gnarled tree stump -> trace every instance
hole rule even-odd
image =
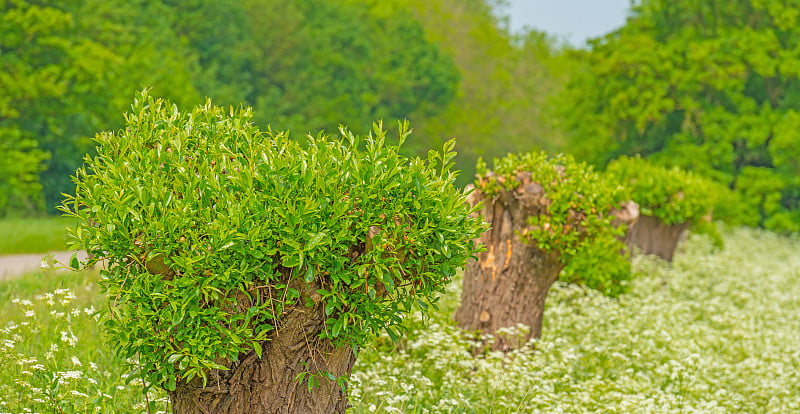
[[[524,173],[519,177],[522,184],[512,191],[501,189],[496,197],[488,199],[476,188],[470,195],[469,202],[473,205],[483,201],[482,215],[490,222],[491,228],[484,232],[478,241],[485,245],[486,250],[478,254],[478,260],[472,260],[466,265],[461,305],[455,313],[455,319],[461,327],[467,330],[481,330],[487,333],[495,333],[499,328],[514,327],[519,323],[529,326],[530,331],[525,339],[540,337],[546,296],[564,266],[560,260],[557,251],[545,252],[534,245],[523,242],[518,235],[529,226],[528,217],[546,213],[548,201],[541,186],[530,181],[530,173]],[[496,350],[507,350],[517,345],[510,343],[507,338],[498,337],[492,347]]]

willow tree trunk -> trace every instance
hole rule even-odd
[[[631,251],[634,246],[638,246],[641,250],[641,254],[654,254],[669,262],[673,259],[674,253],[683,233],[688,229],[690,223],[683,223],[675,225],[669,225],[665,224],[656,218],[648,215],[641,215],[637,223],[628,233],[626,237],[626,243]]]
[[[330,340],[319,339],[319,335],[324,329],[326,318],[322,304],[318,303],[310,309],[301,305],[293,310],[283,319],[281,328],[275,332],[271,339],[262,343],[263,349],[261,359],[253,351],[242,355],[236,362],[218,361],[230,370],[215,370],[204,388],[201,380],[196,378],[188,383],[182,382],[175,391],[169,393],[175,414],[224,413],[259,414],[344,413],[347,406],[347,390],[327,378],[329,373],[335,378],[342,376],[348,379],[356,359],[351,347],[334,346]],[[319,384],[309,391],[308,376],[304,381],[297,380],[299,374],[317,375]]]
[[[492,349],[505,350],[519,346],[521,341],[540,337],[546,297],[550,287],[556,281],[563,266],[556,252],[545,252],[520,240],[518,232],[528,226],[527,217],[545,213],[548,202],[540,185],[529,182],[529,175],[519,180],[524,183],[513,191],[501,190],[497,197],[487,198],[476,189],[471,194],[469,200],[471,204],[483,201],[482,214],[492,225],[478,240],[486,246],[486,251],[479,253],[477,260],[471,260],[465,269],[461,304],[453,317],[463,329],[480,330],[486,333],[495,334],[499,328],[514,327],[521,323],[530,327],[530,331],[524,338],[511,338],[497,337]]]
[[[624,256],[627,252],[629,260],[633,257],[633,251],[632,246],[628,241],[630,236],[638,222],[640,215],[639,205],[633,201],[628,201],[623,203],[617,208],[611,210],[610,213],[615,217],[611,224],[616,227],[617,227],[623,224],[626,225],[626,231],[624,235],[616,238],[625,245],[625,249],[619,252]]]

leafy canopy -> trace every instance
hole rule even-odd
[[[452,140],[439,152],[431,151],[426,161],[400,156],[397,146],[388,145],[380,124],[368,137],[358,137],[342,128],[338,137],[323,134],[296,141],[283,132],[260,131],[251,123],[252,110],[239,108],[227,113],[209,102],[186,113],[144,91],[135,100],[124,130],[97,135],[97,156],[87,157],[76,175],[76,195],[65,200],[61,209],[80,220],[71,235],[73,244],[109,262],[102,284],[109,296],[107,332],[123,357],[139,356],[142,370],[151,382],[172,390],[177,376],[188,381],[196,375],[205,379],[209,369],[222,369],[218,358],[232,360],[251,349],[260,355],[262,343],[278,332],[287,313],[305,306],[324,305],[327,329],[322,336],[356,348],[365,345],[371,336],[384,329],[395,337],[404,313],[415,307],[426,309],[475,250],[472,240],[483,230],[478,219],[470,217],[465,193],[454,187]],[[409,135],[408,125],[400,124],[400,143]]]
[[[800,127],[800,56],[800,3],[796,0],[678,1],[644,0],[633,8],[633,14],[621,29],[593,42],[590,50],[581,56],[588,63],[586,69],[575,73],[569,83],[562,106],[562,116],[572,138],[571,148],[581,158],[603,165],[620,155],[641,155],[668,165],[676,165],[726,184],[741,195],[742,210],[737,221],[779,231],[800,231],[800,147],[797,131]]]
[[[604,174],[607,180],[624,186],[629,193],[631,199],[639,205],[641,214],[655,217],[664,223],[670,225],[696,221],[702,217],[710,213],[717,200],[719,187],[713,183],[690,172],[682,170],[676,167],[668,168],[653,163],[639,157],[621,157],[608,164]]]

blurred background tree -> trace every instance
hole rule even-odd
[[[724,183],[739,193],[736,221],[777,231],[800,231],[800,140],[796,138],[800,125],[800,2],[795,0],[679,1],[643,0],[636,6],[624,27],[592,42],[589,50],[575,53],[575,59],[585,62],[572,76],[561,102],[561,113],[569,138],[569,149],[580,157],[602,165],[621,155],[641,154],[657,162],[684,167]]]
[[[800,0],[739,0],[727,3],[716,0],[643,1],[634,7],[626,26],[574,51],[556,37],[533,30],[511,33],[502,0],[243,0],[235,3],[206,0],[136,0],[124,3],[95,0],[6,0],[0,2],[0,142],[7,157],[2,161],[0,215],[52,213],[62,193],[74,191],[70,176],[92,146],[88,138],[99,131],[119,129],[130,98],[144,86],[186,109],[210,96],[218,105],[253,105],[259,125],[300,134],[347,125],[357,132],[367,132],[375,120],[409,119],[416,130],[405,151],[420,153],[456,137],[461,184],[471,181],[479,155],[487,159],[538,149],[568,152],[602,166],[618,156],[640,154],[654,162],[681,167],[709,177],[738,191],[726,214],[740,223],[781,231],[800,230],[800,141],[794,137],[800,126],[799,29]]]
[[[464,74],[470,62],[453,58],[467,52],[455,52],[472,44],[447,48],[429,30],[437,26],[431,18],[423,22],[415,9],[401,3],[366,0],[246,0],[234,3],[205,0],[137,0],[123,3],[94,0],[9,0],[0,2],[0,128],[3,148],[13,155],[4,160],[16,174],[3,174],[1,180],[7,200],[0,205],[0,215],[12,208],[19,214],[33,215],[51,212],[64,194],[74,191],[70,178],[86,153],[93,151],[89,138],[99,131],[120,129],[131,96],[144,86],[186,108],[210,96],[217,104],[254,106],[258,124],[302,133],[348,125],[356,132],[368,131],[375,120],[391,121],[407,118],[421,126],[409,148],[423,149],[439,143],[440,138],[463,135],[461,147],[476,155],[512,134],[489,136],[492,125],[516,124],[493,118],[502,108],[484,112],[476,102],[482,100],[487,108],[510,107],[507,99],[513,73],[498,70],[505,83],[498,93],[463,94],[463,90],[491,90],[493,81],[482,68]],[[475,0],[471,6],[483,32],[497,33],[494,45],[502,54],[479,50],[472,54],[474,62],[490,62],[494,57],[519,60],[511,37],[497,23],[488,4]],[[457,27],[458,14],[449,16],[446,23]],[[474,158],[460,166],[474,170]],[[475,33],[470,40],[476,43],[484,34]],[[499,67],[512,61],[489,64]],[[464,124],[450,133],[451,126]],[[519,115],[527,111],[521,103]]]
[[[200,99],[187,77],[189,59],[176,47],[179,42],[161,27],[143,25],[147,14],[158,15],[145,1],[116,4],[95,0],[41,1],[12,0],[3,3],[0,18],[0,129],[3,147],[10,146],[26,154],[16,161],[5,159],[3,163],[14,162],[27,178],[39,169],[38,163],[45,162],[39,178],[44,194],[30,195],[30,200],[44,199],[45,203],[26,202],[15,207],[17,214],[42,213],[45,205],[51,212],[62,197],[60,193],[72,190],[70,178],[90,147],[88,137],[100,130],[118,128],[130,97],[142,85],[152,85],[159,94],[187,103]],[[36,187],[28,186],[10,194],[29,193]],[[0,182],[9,185],[8,175],[2,174]],[[0,215],[7,214],[0,203]]]
[[[529,151],[536,148],[554,151],[563,148],[563,137],[548,116],[546,108],[548,98],[561,91],[569,65],[568,56],[562,53],[564,46],[556,39],[544,33],[531,30],[521,34],[510,34],[507,22],[502,16],[503,2],[480,0],[390,0],[395,3],[406,5],[425,28],[429,39],[440,46],[455,62],[461,74],[461,80],[455,97],[440,115],[414,122],[416,132],[430,140],[441,140],[456,136],[460,155],[456,162],[459,169],[465,172],[460,178],[462,183],[472,182],[478,156],[489,159],[512,153]]]

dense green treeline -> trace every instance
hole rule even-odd
[[[72,186],[69,178],[85,153],[92,150],[89,138],[99,131],[118,129],[133,93],[145,86],[186,108],[207,96],[224,105],[248,105],[257,108],[257,123],[301,133],[348,124],[355,132],[368,131],[374,120],[424,119],[440,112],[455,94],[460,75],[451,58],[426,39],[422,26],[403,8],[386,9],[377,2],[340,0],[304,0],[289,2],[273,0],[249,0],[241,2],[142,0],[122,3],[91,0],[45,1],[8,0],[0,3],[0,129],[5,158],[0,165],[0,215],[50,210]]]
[[[499,14],[503,14],[502,2],[482,0],[391,0],[409,8],[425,27],[429,38],[451,56],[461,72],[462,79],[455,97],[440,115],[414,123],[415,129],[422,136],[434,139],[457,138],[459,154],[456,165],[465,173],[461,178],[463,182],[471,181],[478,158],[490,159],[504,156],[510,152],[526,152],[536,149],[554,151],[563,149],[563,140],[552,119],[548,118],[547,99],[560,91],[571,64],[554,38],[534,30],[523,34],[511,34]]]
[[[25,210],[42,209],[41,184],[48,204],[52,204],[69,185],[69,178],[83,154],[89,149],[88,137],[99,129],[118,127],[120,115],[128,104],[130,94],[142,85],[152,85],[156,92],[171,96],[183,103],[197,99],[186,70],[188,58],[177,50],[178,39],[170,39],[156,26],[135,25],[130,16],[147,12],[134,3],[111,6],[105,2],[92,0],[28,2],[18,0],[0,2],[0,117],[1,146],[15,156],[2,160],[9,165],[1,169],[23,171],[9,181],[6,174],[0,175],[0,190],[8,200],[0,203],[0,216],[10,207]],[[35,173],[44,168],[39,178]]]
[[[569,50],[552,37],[539,31],[511,34],[502,15],[503,0],[244,0],[235,2],[204,0],[137,0],[129,2],[104,2],[97,0],[0,0],[0,152],[0,216],[49,212],[73,186],[69,178],[85,153],[93,150],[89,138],[99,131],[119,129],[132,96],[144,86],[186,109],[210,96],[216,104],[254,106],[256,123],[296,135],[346,125],[356,132],[368,132],[373,121],[409,119],[415,132],[405,150],[422,153],[455,136],[460,184],[470,182],[478,156],[487,159],[539,149],[567,152],[602,167],[621,155],[636,155],[669,167],[677,166],[710,178],[736,191],[714,216],[778,231],[800,231],[800,111],[800,1],[746,0],[723,2],[717,0],[641,1],[634,7],[625,26],[576,50]]]
[[[648,0],[637,5],[624,28],[592,42],[590,49],[574,54],[583,64],[573,74],[562,98],[562,116],[570,136],[570,150],[582,157],[602,165],[621,155],[639,154],[657,162],[687,168],[725,184],[737,191],[738,199],[728,204],[730,218],[738,222],[777,231],[800,231],[800,52],[800,2],[795,0],[679,1]]]

